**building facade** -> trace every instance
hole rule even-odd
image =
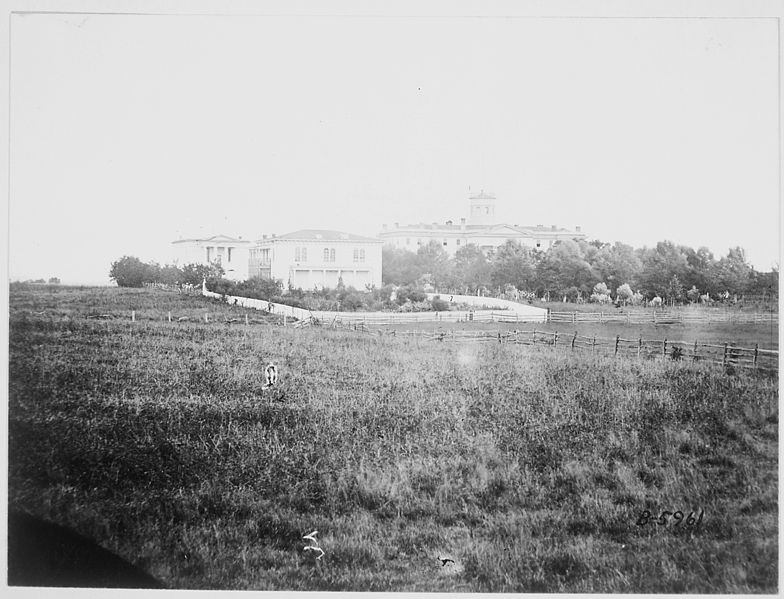
[[[469,196],[469,217],[460,219],[459,225],[452,221],[412,224],[402,226],[395,222],[391,228],[384,224],[379,236],[385,243],[416,252],[419,247],[433,240],[438,241],[449,254],[453,255],[462,247],[472,243],[486,252],[493,251],[510,240],[535,248],[545,250],[561,239],[585,239],[586,235],[582,233],[580,227],[570,230],[553,225],[546,227],[541,225],[525,226],[497,223],[495,215],[495,195],[483,192]]]
[[[374,286],[381,287],[382,240],[329,230],[304,229],[280,236],[266,235],[255,243],[249,252],[249,275],[282,280],[284,287],[290,285],[295,288],[309,289],[318,288],[335,288],[341,279],[343,284],[361,290]]]
[[[192,239],[181,239],[171,242],[175,249],[175,263],[182,264],[206,264],[217,263],[224,269],[226,278],[237,281],[248,279],[249,250],[251,245],[250,241],[223,235],[217,235],[211,237]]]

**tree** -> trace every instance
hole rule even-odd
[[[508,240],[505,244],[499,247],[493,257],[490,267],[490,281],[493,287],[503,287],[510,284],[521,290],[533,290],[536,283],[536,263],[531,249],[513,240]]]
[[[142,287],[143,283],[151,281],[149,276],[150,270],[149,266],[136,257],[128,256],[125,256],[112,263],[109,275],[111,280],[115,281],[118,286],[123,287]]]
[[[631,287],[628,283],[624,283],[616,289],[616,297],[624,306],[633,301],[633,292]]]
[[[417,254],[408,250],[387,244],[382,247],[382,284],[405,285],[413,285],[421,274],[417,259]]]
[[[673,275],[668,284],[667,288],[667,292],[666,299],[668,299],[672,305],[677,301],[681,300],[683,296],[683,286],[680,282],[677,275]]]
[[[741,295],[745,292],[750,282],[752,270],[746,261],[745,252],[742,247],[735,247],[730,249],[726,257],[721,258],[717,265],[717,281],[721,291],[727,291],[731,294]]]
[[[686,258],[687,266],[686,272],[681,280],[685,287],[695,287],[700,290],[704,290],[710,293],[715,293],[719,291],[716,281],[716,262],[712,253],[707,247],[701,246],[696,251],[692,248],[687,246],[679,246],[679,248]]]
[[[610,292],[606,284],[601,282],[594,286],[592,294],[590,298],[591,302],[604,303],[610,303],[611,299]]]
[[[207,280],[208,286],[212,282],[223,277],[225,271],[220,264],[214,262],[208,265],[192,263],[182,266],[182,283],[194,285],[201,285],[203,280]]]
[[[435,240],[431,240],[429,243],[420,247],[417,252],[417,261],[418,269],[421,275],[429,274],[431,284],[437,288],[443,287],[447,283],[450,276],[451,265],[449,255],[443,248],[442,244]]]
[[[616,241],[613,245],[605,244],[594,254],[593,259],[588,260],[597,276],[611,288],[616,288],[624,283],[634,286],[642,268],[642,264],[633,247]]]
[[[60,280],[58,277],[50,277],[48,283],[51,284],[55,285],[59,285],[61,281]]]
[[[453,259],[450,285],[467,293],[469,289],[473,292],[480,287],[486,287],[490,285],[491,275],[491,265],[484,253],[475,244],[468,244],[457,250]]]
[[[584,258],[579,246],[574,240],[560,240],[549,249],[537,266],[538,292],[549,292],[559,295],[575,296],[578,291],[584,297],[589,295],[593,287],[599,280],[589,264]]]
[[[686,293],[687,297],[692,304],[698,302],[700,296],[700,292],[696,286],[692,286]]]
[[[670,285],[676,276],[678,281],[685,280],[688,274],[687,260],[681,249],[670,241],[662,241],[657,243],[656,248],[642,248],[639,252],[642,264],[642,270],[639,276],[639,284],[645,294],[649,297],[654,296],[667,297],[671,295]]]

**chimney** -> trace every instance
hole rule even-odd
[[[581,226],[576,226],[575,228],[577,233],[580,233],[581,231]]]
[[[556,225],[552,224],[554,225],[551,225],[551,229],[552,231],[556,231],[557,229]]]
[[[395,228],[399,228],[399,222],[395,222],[394,224]]]
[[[461,218],[460,221],[460,228],[463,232],[466,228],[466,220],[465,218]]]

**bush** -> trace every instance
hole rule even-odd
[[[150,266],[144,263],[138,258],[130,256],[125,256],[112,263],[109,275],[120,287],[142,287],[144,283],[153,280],[150,276]]]
[[[435,296],[430,302],[432,310],[437,311],[446,311],[450,310],[450,303],[446,301],[441,299],[440,296]]]
[[[361,308],[365,306],[363,298],[359,293],[354,292],[348,294],[342,299],[340,304],[342,310],[347,311],[356,311]]]

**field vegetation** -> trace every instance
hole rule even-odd
[[[155,290],[10,287],[9,404],[9,505],[74,529],[150,572],[170,588],[279,590],[722,593],[778,592],[778,380],[776,374],[740,371],[730,374],[710,364],[611,358],[522,346],[446,344],[320,328],[293,329],[256,313],[253,325],[226,322],[244,310],[196,297]],[[279,365],[280,382],[272,391],[264,388],[262,367],[271,360]],[[325,555],[316,561],[302,537],[316,529]],[[655,520],[664,512],[684,512],[680,524],[670,515],[661,526]],[[161,316],[169,311],[194,318],[170,323]],[[206,310],[223,318],[206,323],[200,318]],[[639,526],[646,509],[652,516]]]

